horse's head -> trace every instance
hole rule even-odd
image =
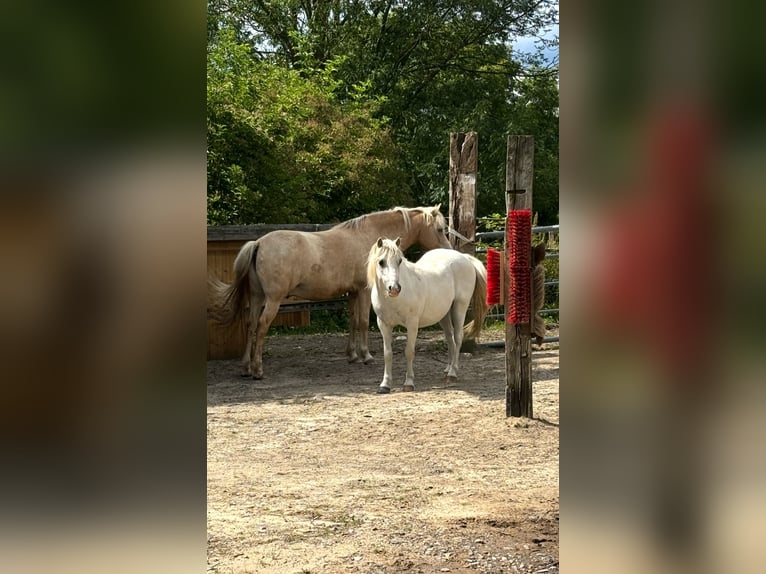
[[[374,285],[379,281],[383,288],[382,290],[390,297],[397,297],[401,290],[401,286],[399,282],[399,268],[405,257],[400,249],[401,239],[391,240],[380,237],[372,247],[368,259],[368,283],[371,288]]]
[[[426,250],[430,250],[436,248],[442,248],[453,249],[447,237],[447,225],[444,217],[440,211],[440,204],[432,207],[419,208],[422,215],[421,222],[418,228],[416,242]]]

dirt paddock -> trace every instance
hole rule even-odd
[[[394,341],[394,389],[390,395],[374,394],[382,376],[382,342],[378,333],[370,333],[370,346],[377,359],[371,365],[348,364],[344,358],[345,335],[273,336],[267,339],[263,381],[241,378],[238,361],[208,361],[208,572],[223,573],[310,574],[353,572],[370,573],[558,573],[558,481],[559,437],[558,343],[544,345],[533,354],[534,420],[506,419],[504,397],[504,349],[481,347],[474,355],[463,355],[458,382],[448,382],[441,373],[446,365],[446,346],[440,331],[420,331],[415,358],[416,393],[400,392],[404,374],[403,339]],[[482,340],[500,339],[500,332],[483,333]]]

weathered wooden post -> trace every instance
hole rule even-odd
[[[515,287],[511,264],[507,264],[503,272],[506,286],[509,290],[506,297],[506,320],[505,324],[506,356],[506,416],[527,417],[532,419],[533,411],[531,368],[531,311],[529,314],[530,322],[511,322],[510,310]],[[511,254],[513,249],[510,224],[513,212],[519,213],[523,210],[532,210],[532,202],[534,161],[534,140],[532,136],[509,136],[507,148],[506,179],[506,206],[509,216],[506,222],[505,245],[505,254]],[[516,245],[521,244],[531,252],[531,222],[528,231],[524,230],[521,236],[515,237]],[[531,310],[531,288],[521,294],[529,301],[522,301],[518,304]],[[526,269],[531,283],[532,268]]]
[[[474,132],[461,133],[450,133],[449,202],[449,221],[450,227],[468,240],[468,242],[454,235],[450,235],[450,241],[455,249],[475,256],[476,200],[477,162],[478,154],[478,135]]]
[[[478,158],[478,136],[476,132],[459,133],[450,133],[449,199],[449,224],[451,229],[455,231],[460,235],[450,234],[450,241],[454,249],[475,256],[476,202],[476,189]],[[460,352],[474,352],[476,348],[476,341],[464,339]],[[472,320],[472,313],[469,309],[467,320]]]

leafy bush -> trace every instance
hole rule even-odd
[[[333,62],[328,63],[311,77],[270,62],[253,59],[250,46],[238,42],[233,31],[223,31],[209,48],[207,74],[208,224],[323,222],[344,220],[360,214],[410,202],[408,188],[384,118],[375,117],[379,101],[363,96],[364,86],[359,87],[354,97],[340,103],[334,95]]]

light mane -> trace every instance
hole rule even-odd
[[[446,220],[439,210],[440,205],[432,207],[399,208],[393,208],[396,209],[408,209],[408,217],[412,211],[413,212],[422,213],[426,227],[430,227],[440,223],[442,227],[446,227]],[[409,227],[406,228],[409,232]]]
[[[375,285],[377,278],[377,263],[381,254],[387,256],[398,253],[404,258],[400,248],[396,244],[394,240],[387,239],[383,239],[383,244],[379,248],[376,241],[370,250],[367,261],[367,283],[369,288],[371,288]]]
[[[366,222],[368,218],[375,218],[376,216],[387,215],[397,211],[401,213],[404,219],[405,229],[406,233],[409,233],[411,222],[409,211],[412,208],[396,207],[389,210],[385,210],[362,215],[338,224],[334,228],[344,228],[354,230],[361,228]]]
[[[368,218],[397,212],[401,214],[404,220],[405,234],[409,234],[411,228],[412,222],[411,218],[413,213],[419,213],[423,215],[425,224],[429,226],[433,224],[435,220],[433,213],[434,207],[415,207],[411,208],[398,206],[389,210],[385,210],[359,216],[336,225],[335,228],[344,228],[354,230],[358,229],[364,225]],[[444,220],[443,216],[437,212],[437,221]]]
[[[412,212],[423,214],[426,227],[433,225],[435,221],[443,221],[444,219],[441,213],[439,212],[437,206],[437,218],[433,216],[434,208],[432,207],[424,207],[419,207],[410,208],[402,207],[395,207],[390,211],[398,211],[402,213],[405,221],[405,231],[409,233],[411,225],[411,220]]]

